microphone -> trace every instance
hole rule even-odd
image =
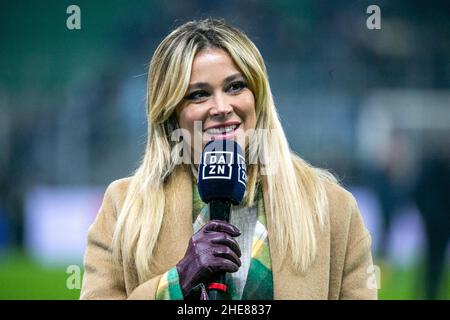
[[[245,159],[239,144],[232,140],[211,140],[205,146],[203,150],[199,166],[198,175],[198,190],[202,201],[209,204],[210,220],[221,220],[229,222],[230,213],[232,204],[237,205],[242,201],[246,188],[246,184],[247,180]],[[225,282],[225,273],[220,273],[213,282],[208,285],[209,290],[208,295],[210,300],[223,300],[227,289]]]

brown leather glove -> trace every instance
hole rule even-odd
[[[201,286],[204,292],[204,288],[201,284],[208,283],[212,276],[219,272],[237,272],[241,264],[240,258],[241,252],[236,240],[232,237],[240,236],[240,232],[236,227],[224,221],[216,220],[211,220],[206,224],[196,233],[191,238],[185,255],[176,266],[183,295],[186,299],[190,295],[193,288]]]

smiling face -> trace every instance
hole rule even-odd
[[[183,100],[175,111],[179,125],[190,133],[190,143],[195,159],[198,159],[206,143],[213,139],[232,139],[237,141],[245,151],[248,142],[245,138],[249,129],[254,129],[256,124],[256,116],[254,96],[252,92],[248,87],[247,81],[226,51],[216,48],[209,48],[201,51],[194,57],[189,87]],[[194,134],[202,134],[202,140],[201,150],[195,149]],[[196,126],[201,122],[201,132],[194,132],[194,122]]]

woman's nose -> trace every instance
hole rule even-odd
[[[214,98],[212,102],[213,104],[211,108],[211,114],[212,116],[217,115],[226,115],[231,112],[232,112],[233,109],[223,96],[219,96]]]

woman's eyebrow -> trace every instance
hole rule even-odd
[[[223,83],[227,83],[239,78],[243,78],[242,74],[240,73],[236,73],[234,74],[229,76],[224,79]]]
[[[209,83],[205,82],[198,82],[189,85],[188,90],[192,90],[197,88],[202,89],[206,88],[210,88],[210,87]],[[234,80],[239,78],[243,78],[242,74],[240,73],[236,73],[227,77],[223,80],[223,83],[228,83]]]
[[[205,89],[210,87],[209,83],[205,82],[198,82],[196,83],[190,84],[188,88],[188,91],[195,89]]]

